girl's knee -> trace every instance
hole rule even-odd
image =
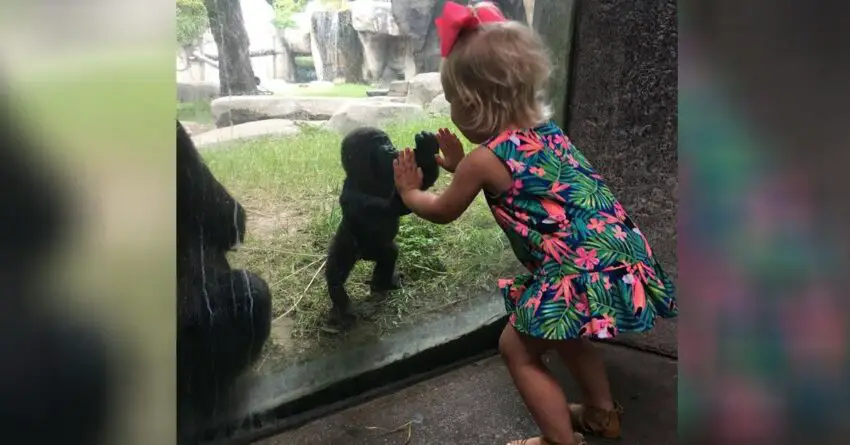
[[[507,325],[502,332],[499,338],[498,346],[499,352],[504,359],[507,360],[516,355],[519,344],[516,334],[511,325]]]
[[[508,365],[528,362],[533,360],[534,358],[532,353],[523,342],[519,334],[511,325],[505,327],[499,339],[499,351],[504,360]]]

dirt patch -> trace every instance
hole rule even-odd
[[[279,347],[286,350],[292,349],[295,344],[292,338],[292,332],[295,328],[295,320],[291,317],[283,317],[273,321],[271,329],[271,340]]]
[[[259,238],[270,239],[283,235],[286,236],[294,236],[308,224],[309,220],[308,216],[294,209],[288,208],[277,208],[265,210],[248,210],[248,231],[251,235]]]

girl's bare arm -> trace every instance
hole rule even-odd
[[[402,198],[406,205],[415,213],[424,219],[439,224],[447,224],[455,220],[462,215],[482,189],[486,189],[497,192],[505,190],[510,186],[511,178],[499,159],[485,148],[479,148],[474,150],[459,163],[448,188],[441,195],[419,190],[408,190],[402,194]]]

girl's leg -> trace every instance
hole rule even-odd
[[[555,342],[555,350],[579,385],[585,405],[607,411],[614,410],[615,406],[612,397],[608,378],[603,360],[597,348],[587,339],[580,339]]]
[[[620,413],[612,399],[609,382],[601,355],[595,346],[587,339],[580,339],[556,342],[555,350],[561,358],[580,387],[584,401],[584,405],[570,404],[569,409],[572,423],[574,428],[584,433],[589,433],[608,438],[617,438],[621,436]]]
[[[518,333],[509,323],[501,335],[499,342],[499,349],[515,384],[541,432],[548,442],[544,442],[539,439],[532,439],[525,442],[531,445],[550,443],[568,445],[576,444],[570,421],[569,409],[562,389],[542,361],[541,356],[551,346],[548,342],[531,338]]]

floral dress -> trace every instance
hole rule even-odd
[[[507,236],[516,255],[530,273],[498,281],[512,324],[519,332],[537,338],[558,340],[582,337],[609,338],[621,332],[639,332],[652,329],[657,315],[666,318],[677,316],[674,285],[655,259],[645,238],[593,168],[557,125],[551,121],[532,129],[505,132],[482,144],[504,162],[513,177],[512,188],[498,196],[486,196],[490,209]]]

